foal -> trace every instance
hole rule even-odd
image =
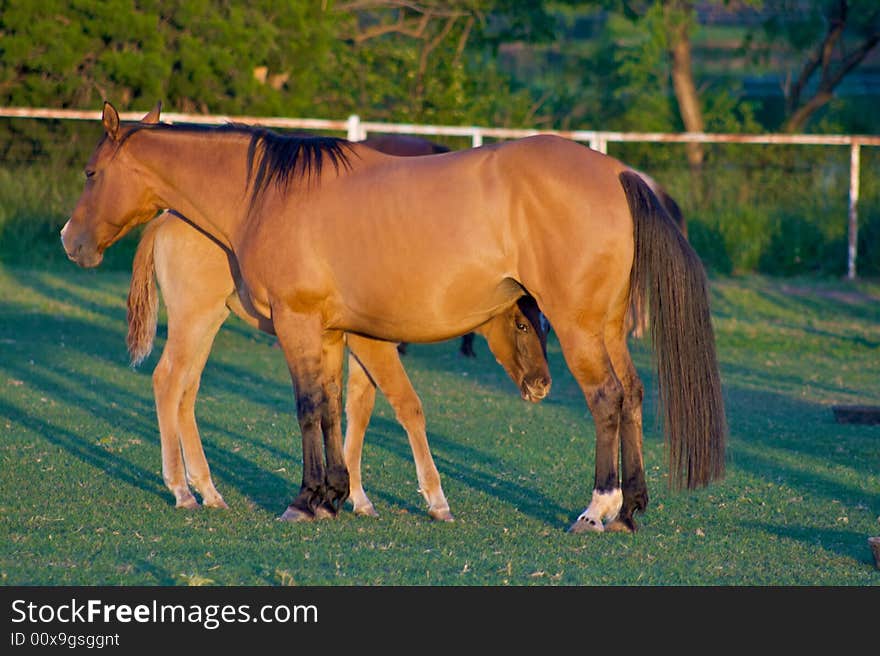
[[[158,299],[152,278],[157,277],[168,313],[168,340],[152,376],[162,448],[163,476],[179,507],[195,508],[199,505],[188,484],[200,494],[205,506],[226,508],[226,504],[214,485],[195,420],[194,407],[202,373],[218,330],[231,311],[252,326],[274,335],[273,323],[244,304],[236,291],[237,265],[220,246],[171,212],[165,212],[146,228],[135,253],[128,304],[128,347],[134,364],[140,363],[151,351],[156,330]],[[348,334],[349,360],[346,407],[345,459],[350,478],[350,496],[356,514],[377,515],[374,507],[364,491],[361,480],[361,455],[365,431],[374,405],[376,385],[384,393],[406,431],[415,461],[419,488],[428,503],[428,515],[437,520],[453,519],[428,445],[421,403],[401,364],[394,343]],[[489,346],[527,401],[538,402],[548,394],[551,382],[546,357],[546,332],[542,331],[537,304],[529,297],[525,297],[477,330],[487,338]]]

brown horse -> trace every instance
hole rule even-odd
[[[234,255],[241,274],[240,293],[261,316],[270,316],[291,374],[303,444],[303,476],[300,491],[281,517],[290,520],[311,519],[319,508],[333,515],[350,492],[341,434],[343,334],[352,333],[389,341],[432,342],[465,334],[510,307],[525,292],[533,297],[554,328],[569,369],[580,386],[596,427],[596,453],[592,500],[570,530],[635,530],[634,512],[645,510],[648,498],[642,452],[642,386],[627,347],[625,319],[633,292],[647,297],[651,305],[652,338],[669,458],[669,479],[672,486],[702,487],[723,474],[726,428],[705,271],[698,257],[642,178],[617,160],[561,137],[542,135],[435,156],[398,158],[336,138],[282,136],[259,127],[232,125],[213,127],[160,124],[158,106],[140,122],[122,125],[115,109],[105,102],[103,116],[105,134],[87,162],[85,188],[60,236],[67,255],[82,267],[99,266],[105,250],[133,227],[172,207]]]
[[[175,215],[167,211],[146,227],[135,254],[128,302],[128,348],[135,366],[151,352],[157,327],[158,294],[152,280],[157,279],[167,308],[168,338],[152,377],[160,432],[164,481],[174,495],[177,507],[199,507],[190,485],[200,494],[206,507],[227,507],[213,482],[198,431],[194,408],[202,373],[215,336],[230,311],[250,325],[273,334],[271,319],[250,313],[236,291],[237,268],[234,260],[222,247]],[[421,404],[400,362],[394,344],[351,334],[345,336],[350,351],[346,406],[345,460],[350,473],[351,499],[357,514],[377,514],[362,487],[360,469],[363,438],[374,405],[376,385],[384,392],[407,434],[415,461],[419,488],[428,503],[428,515],[439,520],[453,519],[429,448]],[[550,377],[546,357],[546,332],[541,330],[540,313],[533,299],[524,295],[518,302],[477,329],[487,340],[490,348],[527,400],[537,403],[549,393]]]
[[[399,156],[420,156],[450,152],[451,149],[445,146],[417,136],[397,134],[379,134],[368,138],[360,142],[374,149],[387,154]],[[470,332],[461,337],[459,352],[466,357],[477,357],[474,348],[474,333]],[[404,341],[398,345],[398,350],[401,354],[405,354],[407,345]]]

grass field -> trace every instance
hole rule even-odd
[[[405,436],[384,399],[380,399],[367,435],[364,457],[365,486],[381,516],[363,519],[346,510],[337,520],[297,525],[274,521],[299,487],[301,455],[288,373],[272,340],[231,319],[221,331],[205,373],[197,412],[214,478],[231,510],[180,511],[163,485],[150,375],[164,343],[162,323],[155,353],[136,371],[128,366],[124,344],[127,273],[109,270],[83,271],[72,265],[45,270],[0,266],[0,584],[13,585],[880,585],[866,538],[880,532],[880,426],[836,425],[830,407],[836,403],[880,403],[880,284],[747,277],[712,280],[713,309],[731,435],[727,478],[694,494],[668,491],[664,447],[657,425],[649,346],[636,342],[632,349],[647,386],[645,454],[651,501],[637,534],[571,535],[564,531],[588,503],[592,482],[594,431],[583,401],[564,365],[558,344],[551,335],[549,357],[555,385],[549,399],[537,407],[524,403],[480,339],[476,361],[459,358],[456,344],[412,345],[404,362],[424,402],[431,445],[456,522],[435,524],[425,514]]]

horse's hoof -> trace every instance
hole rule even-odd
[[[291,505],[285,511],[277,520],[282,521],[299,522],[312,521],[315,517],[313,514],[302,510]]]
[[[369,504],[356,506],[352,509],[354,513],[359,516],[372,517],[379,517],[379,514],[371,503],[367,503]]]
[[[194,496],[190,495],[189,497],[182,498],[177,500],[175,507],[187,510],[195,510],[200,508],[200,505]]]
[[[604,532],[605,528],[602,522],[588,517],[581,517],[569,527],[568,532],[573,534],[588,533],[588,532],[599,533]]]
[[[626,520],[619,518],[617,518],[605,526],[605,531],[610,532],[635,533],[638,528],[633,520]]]
[[[449,508],[445,507],[446,508],[432,508],[428,510],[428,513],[431,518],[437,521],[448,522],[453,522],[454,518]]]
[[[330,507],[326,503],[318,506],[315,510],[314,514],[314,518],[318,520],[329,519],[334,519],[336,516],[336,512]]]
[[[203,504],[205,507],[221,509],[228,509],[229,507],[226,503],[222,498],[218,496],[219,497],[208,500],[203,500]]]

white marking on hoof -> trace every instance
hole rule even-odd
[[[578,520],[569,527],[568,532],[575,534],[590,532],[604,532],[604,527],[602,522],[589,518],[579,517]]]
[[[590,504],[569,529],[571,533],[592,532],[603,532],[605,528],[605,522],[611,523],[617,518],[622,507],[623,498],[622,491],[618,488],[606,492],[594,490]]]

